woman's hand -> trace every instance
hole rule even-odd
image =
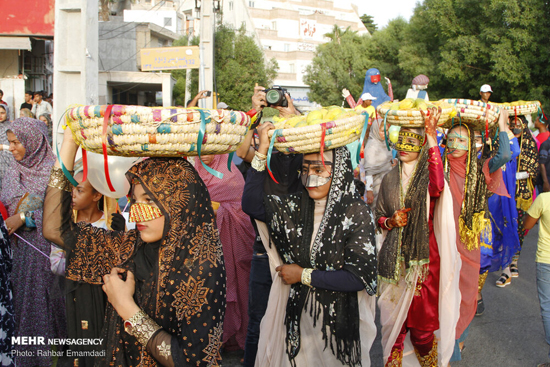
[[[258,150],[258,152],[262,154],[267,155],[268,150],[269,148],[270,140],[268,134],[269,131],[275,129],[275,126],[270,122],[266,122],[257,128],[258,134],[260,138],[260,144]]]
[[[500,131],[508,132],[509,131],[510,131],[508,124],[509,118],[508,110],[507,112],[504,108],[500,109],[500,113],[498,122]]]
[[[69,127],[67,127],[64,132],[64,136],[62,145],[59,156],[67,170],[73,170],[76,153],[79,147],[74,140],[72,133]],[[61,168],[59,161],[56,161],[56,167]]]
[[[366,203],[369,204],[369,205],[374,203],[374,195],[373,191],[366,190],[366,196],[367,200]]]
[[[5,223],[8,230],[9,235],[11,235],[14,233],[21,227],[25,224],[25,222],[21,220],[21,217],[19,213],[16,214],[6,219]]]
[[[408,212],[411,211],[411,208],[405,208],[395,211],[395,212],[389,220],[388,223],[391,227],[403,227],[407,225],[408,221]]]
[[[301,282],[301,277],[303,268],[296,264],[286,264],[278,266],[275,270],[278,272],[278,276],[282,278],[283,283],[289,285]]]
[[[103,276],[104,285],[102,287],[103,291],[107,294],[109,302],[111,303],[119,315],[123,320],[127,320],[140,310],[133,298],[135,290],[135,282],[133,273],[124,269],[114,267],[110,273]],[[122,278],[122,274],[127,273],[126,282]]]
[[[424,119],[425,123],[425,132],[428,138],[428,142],[434,142],[434,140],[437,145],[437,125],[442,112],[441,107],[434,107],[428,109],[427,116],[421,108],[420,111]]]

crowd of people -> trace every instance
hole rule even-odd
[[[344,146],[320,153],[298,154],[269,151],[272,123],[257,119],[238,148],[239,168],[224,155],[189,158],[148,158],[137,163],[125,174],[130,184],[129,213],[95,189],[75,160],[78,148],[68,128],[57,159],[51,147],[51,106],[38,94],[29,93],[19,117],[10,123],[8,107],[0,102],[0,138],[2,142],[0,213],[0,363],[5,366],[70,366],[217,366],[222,364],[221,350],[244,350],[243,366],[370,366],[370,349],[378,332],[374,314],[380,313],[384,365],[446,366],[460,360],[472,320],[484,311],[482,291],[488,272],[502,272],[495,286],[504,287],[520,274],[517,263],[526,232],[541,219],[537,256],[537,282],[545,332],[550,345],[550,145],[547,120],[541,116],[535,120],[536,135],[529,127],[528,117],[500,113],[497,132],[486,133],[460,123],[443,132],[438,126],[441,110],[430,108],[424,116],[424,128],[400,128],[397,142],[389,147],[383,121],[373,112],[380,94],[365,92],[356,110],[370,115],[363,159],[354,167],[351,150]],[[17,337],[40,337],[50,340],[99,341],[65,346],[36,343],[25,345]],[[266,104],[264,87],[255,87],[250,114],[261,114]],[[276,107],[284,118],[300,113],[287,93],[288,107]],[[486,84],[480,90],[481,99],[488,102],[493,90]],[[428,99],[423,87],[412,91]],[[427,76],[414,78],[427,87]],[[224,174],[221,179],[210,174],[214,170]],[[202,90],[192,103],[207,96]]]

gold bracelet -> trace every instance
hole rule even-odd
[[[301,283],[307,286],[312,287],[311,284],[311,275],[314,269],[310,268],[304,268],[301,275]]]
[[[147,315],[144,311],[140,309],[140,310],[129,319],[124,322],[124,328],[127,333],[133,336],[146,348],[149,340],[155,332],[162,328],[154,320]]]
[[[48,186],[61,190],[69,192],[72,192],[72,185],[68,179],[65,176],[62,169],[54,166],[51,170]],[[68,172],[72,175],[73,171]]]
[[[20,218],[23,223],[24,226],[26,222],[26,217],[24,212],[20,212],[20,214],[19,212]]]
[[[265,170],[266,165],[266,161],[264,158],[263,160],[259,158],[258,157],[256,154],[251,163],[251,167],[255,169],[256,171],[260,172]]]
[[[385,219],[384,224],[388,230],[390,230],[394,228],[394,227],[389,225],[388,222],[389,218],[390,219],[389,217]]]

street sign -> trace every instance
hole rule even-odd
[[[198,69],[200,65],[199,50],[199,46],[184,46],[180,47],[145,48],[140,50],[141,54],[141,71],[155,71],[181,69]]]

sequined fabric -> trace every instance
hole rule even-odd
[[[314,220],[314,202],[305,190],[301,193],[284,196],[271,195],[266,198],[268,225],[272,239],[281,257],[286,264],[296,263],[304,268],[311,268],[326,271],[344,269],[352,273],[364,283],[367,293],[371,295],[376,294],[376,253],[374,235],[374,221],[369,208],[355,193],[349,150],[344,147],[334,150],[333,178],[327,200],[326,209],[312,244]],[[301,349],[300,332],[300,318],[305,307],[315,320],[321,318],[321,327],[325,344],[344,365],[357,366],[361,364],[361,343],[359,329],[359,314],[357,292],[335,292],[306,286],[300,283],[292,284],[287,305],[285,322],[287,331],[286,339],[287,351],[291,365]]]

